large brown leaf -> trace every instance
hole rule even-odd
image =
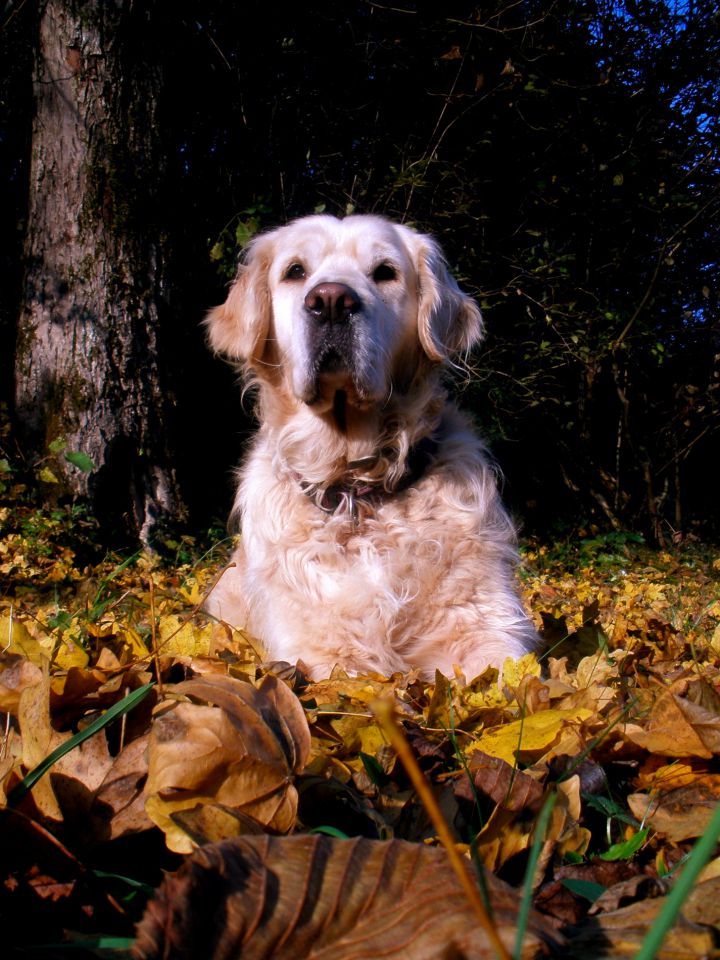
[[[175,685],[173,691],[192,700],[162,705],[154,723],[149,748],[149,773],[145,787],[147,815],[166,832],[168,847],[183,854],[193,850],[195,831],[188,833],[179,814],[212,803],[238,812],[277,832],[286,832],[293,827],[298,802],[292,776],[304,767],[310,750],[310,734],[301,704],[283,682],[268,674],[258,688],[230,677],[199,678]],[[239,831],[243,817],[223,821]]]
[[[347,840],[305,835],[289,837],[242,837],[201,848],[176,875],[167,878],[140,925],[133,956],[138,960],[181,958],[271,960],[355,960],[383,958],[387,960],[435,960],[440,957],[473,960],[495,960],[495,954],[442,850],[400,841],[381,842],[358,838]],[[514,945],[519,893],[488,874],[486,878],[498,933],[510,950]],[[548,955],[559,942],[550,922],[533,912],[527,930],[522,957]]]

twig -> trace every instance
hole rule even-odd
[[[157,629],[155,613],[154,590],[154,582],[151,574],[149,578],[149,592],[150,608],[151,630],[151,648],[152,658],[155,665],[158,694],[160,700],[164,700],[164,693],[162,685],[160,658],[157,640]]]

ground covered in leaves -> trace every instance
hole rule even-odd
[[[89,521],[68,507],[42,511],[7,502],[0,510],[0,899],[4,947],[20,956],[65,956],[68,943],[93,956],[131,949],[135,926],[166,871],[174,871],[148,912],[136,944],[136,956],[360,957],[496,956],[438,840],[437,808],[450,828],[451,843],[479,877],[499,936],[510,955],[635,956],[720,801],[720,553],[698,544],[665,552],[650,551],[637,537],[582,531],[563,543],[524,547],[521,587],[544,638],[544,651],[476,678],[346,677],[311,683],[297,666],[265,662],[256,640],[206,618],[201,606],[222,565],[227,544],[204,553],[191,538],[165,544],[166,555],[98,556]],[[659,956],[716,956],[720,923],[720,856],[710,856]],[[391,732],[397,729],[431,788],[428,801],[399,757]],[[532,891],[532,909],[525,919],[517,916],[522,890]]]

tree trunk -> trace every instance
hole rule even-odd
[[[128,527],[146,541],[157,519],[179,515],[181,504],[170,451],[172,397],[165,384],[159,333],[166,308],[167,241],[161,228],[163,161],[155,114],[161,78],[151,36],[153,3],[134,4],[129,0],[47,0],[41,16],[35,86],[36,107],[26,251],[27,273],[16,360],[16,417],[30,449],[55,455],[44,475],[58,494],[84,498],[105,525]]]

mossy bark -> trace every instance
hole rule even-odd
[[[40,454],[54,441],[65,438],[68,450],[85,453],[95,466],[89,473],[65,462],[58,479],[60,492],[86,498],[103,522],[130,526],[146,540],[158,518],[178,516],[182,508],[172,464],[173,403],[163,362],[162,328],[168,317],[166,274],[168,241],[162,230],[162,148],[155,115],[161,76],[153,61],[150,27],[153,4],[133,4],[124,0],[47,0],[41,17],[35,84],[36,114],[34,124],[24,306],[20,317],[16,364],[16,415],[30,449]]]

